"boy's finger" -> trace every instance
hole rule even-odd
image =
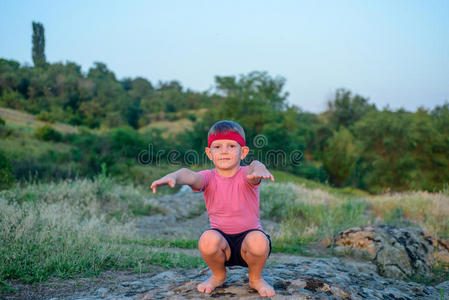
[[[174,180],[172,179],[170,179],[168,183],[173,189],[174,186]]]
[[[156,186],[152,186],[152,191],[154,195],[156,192]]]

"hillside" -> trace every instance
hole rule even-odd
[[[13,124],[21,126],[26,126],[34,129],[45,125],[50,126],[54,129],[63,133],[77,133],[78,131],[77,127],[68,124],[57,122],[53,123],[40,121],[33,115],[29,113],[23,111],[11,109],[10,108],[0,107],[0,117],[7,122]]]

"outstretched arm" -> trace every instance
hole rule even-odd
[[[202,188],[203,182],[203,178],[200,174],[185,168],[180,169],[180,170],[170,173],[159,179],[154,181],[150,186],[154,194],[158,186],[168,185],[173,188],[176,185],[188,185],[192,188],[198,190]]]
[[[247,178],[250,183],[254,184],[258,184],[263,179],[272,179],[270,180],[274,182],[274,177],[267,169],[264,164],[256,160],[253,160],[247,169]]]

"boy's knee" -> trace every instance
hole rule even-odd
[[[256,256],[261,256],[268,255],[269,251],[269,242],[266,236],[262,232],[258,231],[253,231],[249,233],[248,233],[244,240],[243,247],[244,245],[244,250]]]
[[[219,233],[213,230],[209,230],[204,232],[201,236],[199,240],[198,245],[200,252],[201,252],[207,255],[208,254],[213,254],[215,253],[221,248],[222,238]]]

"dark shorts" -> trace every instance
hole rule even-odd
[[[231,253],[229,260],[225,262],[225,266],[233,266],[237,265],[245,267],[248,267],[247,263],[244,260],[241,255],[241,247],[244,239],[249,232],[254,231],[259,231],[263,233],[267,238],[269,242],[270,251],[269,252],[269,256],[271,253],[271,241],[270,236],[261,230],[257,229],[252,229],[236,234],[227,234],[220,230],[215,228],[210,229],[218,232],[225,238],[229,245]]]

